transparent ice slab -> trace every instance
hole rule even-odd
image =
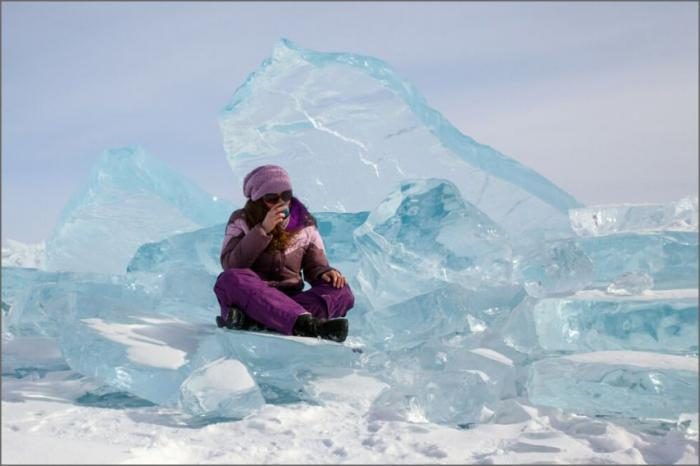
[[[616,416],[646,419],[650,418],[676,420],[680,414],[698,411],[698,358],[693,357],[629,351],[602,351],[541,360],[532,364],[527,386],[530,401],[538,405],[552,406],[591,416]]]
[[[139,246],[147,242],[159,240],[176,233],[189,231],[225,221],[232,208],[229,203],[213,197],[162,162],[146,153],[141,147],[135,146],[106,151],[94,167],[86,184],[65,207],[54,230],[46,243],[46,269],[52,271],[66,271],[112,273],[125,273],[127,264]]]
[[[537,354],[557,352],[583,352],[609,350],[628,350],[680,354],[698,354],[698,289],[658,291],[629,296],[617,296],[594,290],[578,293],[567,297],[547,298],[539,300],[527,298],[514,310],[500,332],[506,344],[524,353]]]
[[[287,40],[282,40],[274,49],[272,54],[237,90],[219,118],[225,150],[238,186],[242,185],[243,177],[256,166],[268,163],[283,165],[290,174],[297,194],[314,211],[355,212],[371,210],[405,179],[427,177],[448,179],[458,187],[465,198],[508,232],[537,230],[541,233],[570,232],[568,209],[581,206],[574,198],[537,173],[490,147],[479,143],[460,132],[438,112],[430,107],[417,89],[398,75],[389,65],[376,58],[343,53],[322,53],[301,48]],[[242,194],[235,193],[234,201],[242,205]]]
[[[646,273],[653,279],[655,289],[664,289],[698,287],[698,234],[687,232],[666,232],[614,234],[603,236],[583,238],[579,241],[584,252],[591,259],[593,266],[593,280],[591,286],[605,288],[625,273]]]

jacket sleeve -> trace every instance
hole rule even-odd
[[[220,256],[221,264],[224,270],[232,268],[246,268],[251,267],[258,257],[268,246],[272,238],[270,235],[266,234],[260,223],[247,232],[234,222],[228,224]]]
[[[302,267],[305,280],[310,283],[317,280],[321,274],[334,269],[329,266],[327,258],[325,254],[325,248],[321,237],[317,229],[314,226],[311,230],[311,239],[302,259]]]

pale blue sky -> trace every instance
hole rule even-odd
[[[698,2],[678,2],[398,3],[338,2],[282,3],[188,2],[2,2],[2,237],[33,243],[47,239],[67,199],[82,185],[92,165],[104,149],[138,143],[213,194],[227,199],[237,189],[223,151],[217,116],[239,85],[270,54],[276,41],[285,36],[306,49],[372,55],[389,63],[461,131],[535,169],[586,204],[629,202],[665,202],[698,192]]]

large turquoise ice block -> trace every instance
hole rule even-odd
[[[140,245],[126,267],[128,273],[137,272],[166,273],[176,268],[189,268],[201,270],[216,276],[222,270],[219,257],[226,227],[224,222],[219,224],[190,232],[171,235],[161,241],[151,242]]]
[[[557,407],[569,411],[594,416],[617,416],[644,419],[654,418],[676,421],[681,413],[698,412],[698,358],[694,357],[630,351],[601,351],[540,360],[532,364],[527,384],[528,397],[533,404]]]
[[[352,285],[357,288],[355,281],[359,265],[359,252],[354,240],[354,230],[361,226],[369,216],[369,212],[346,213],[330,212],[314,212],[319,231],[323,239],[327,257],[331,265],[341,271],[346,277],[350,277]]]
[[[274,49],[272,54],[237,90],[219,116],[225,151],[239,187],[246,173],[259,165],[272,163],[284,166],[290,173],[296,193],[315,211],[358,212],[372,209],[405,179],[427,177],[448,179],[458,187],[465,199],[482,211],[508,232],[537,231],[541,234],[559,234],[570,231],[567,210],[581,206],[574,198],[537,173],[490,147],[479,143],[463,134],[428,104],[415,87],[401,77],[386,63],[376,58],[345,53],[323,53],[301,48],[287,40],[281,40]],[[235,193],[234,201],[242,204],[242,194]]]
[[[3,322],[5,329],[17,336],[44,336],[53,338],[58,336],[64,323],[73,318],[76,313],[87,312],[97,309],[104,311],[117,312],[135,308],[155,313],[160,298],[158,294],[134,281],[131,277],[88,273],[64,272],[50,272],[31,269],[2,267],[3,284],[2,288],[3,313]]]
[[[695,288],[698,284],[698,232],[661,231],[661,232],[625,233],[580,238],[581,248],[591,260],[593,268],[592,286],[604,288],[626,273],[646,273],[653,279],[654,289]]]
[[[176,233],[190,231],[225,221],[233,207],[227,202],[216,199],[159,160],[149,155],[141,147],[128,147],[106,151],[94,167],[86,184],[65,207],[54,230],[46,244],[46,270],[111,273],[125,273],[127,264],[139,246],[144,243],[159,240]]]
[[[354,230],[355,242],[360,253],[358,280],[361,289],[375,309],[387,307],[443,287],[450,283],[456,283],[468,288],[509,284],[511,279],[511,247],[507,234],[487,216],[473,205],[463,200],[457,187],[447,180],[419,179],[404,182],[375,208],[364,223]]]
[[[354,365],[358,357],[350,347],[316,339],[220,329],[212,323],[191,322],[175,317],[155,314],[137,306],[123,309],[112,309],[84,307],[75,310],[60,328],[59,342],[66,360],[72,369],[94,378],[119,390],[131,393],[154,403],[181,407],[196,415],[219,416],[243,415],[231,404],[236,400],[246,400],[250,403],[243,411],[259,408],[259,397],[253,393],[257,389],[248,385],[231,387],[230,399],[225,399],[222,387],[209,391],[202,388],[202,380],[221,376],[220,368],[204,367],[214,361],[222,359],[239,361],[249,373],[256,386],[265,389],[261,394],[272,393],[271,402],[278,393],[303,397],[306,381],[325,374],[339,375]],[[218,405],[222,412],[215,411]]]
[[[462,341],[461,346],[476,344],[491,331],[498,329],[503,321],[523,297],[522,288],[517,286],[483,287],[472,289],[455,284],[448,285],[379,310],[368,311],[351,330],[381,352],[394,351],[398,354],[419,346],[431,354],[438,354],[445,339],[455,339]]]
[[[698,353],[698,296],[697,289],[646,292],[630,296],[616,296],[597,290],[591,290],[563,297],[551,297],[539,300],[528,298],[515,308],[500,332],[506,344],[521,352],[536,355],[546,353],[569,352],[583,352],[607,350],[627,350],[682,354]]]

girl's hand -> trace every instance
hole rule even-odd
[[[331,282],[332,285],[336,288],[340,288],[344,287],[347,282],[345,277],[337,270],[331,270],[321,274],[320,278],[327,282]]]
[[[285,204],[282,203],[269,209],[266,215],[261,224],[265,232],[269,235],[279,223],[281,223],[286,218],[284,214],[285,209],[287,208]]]

